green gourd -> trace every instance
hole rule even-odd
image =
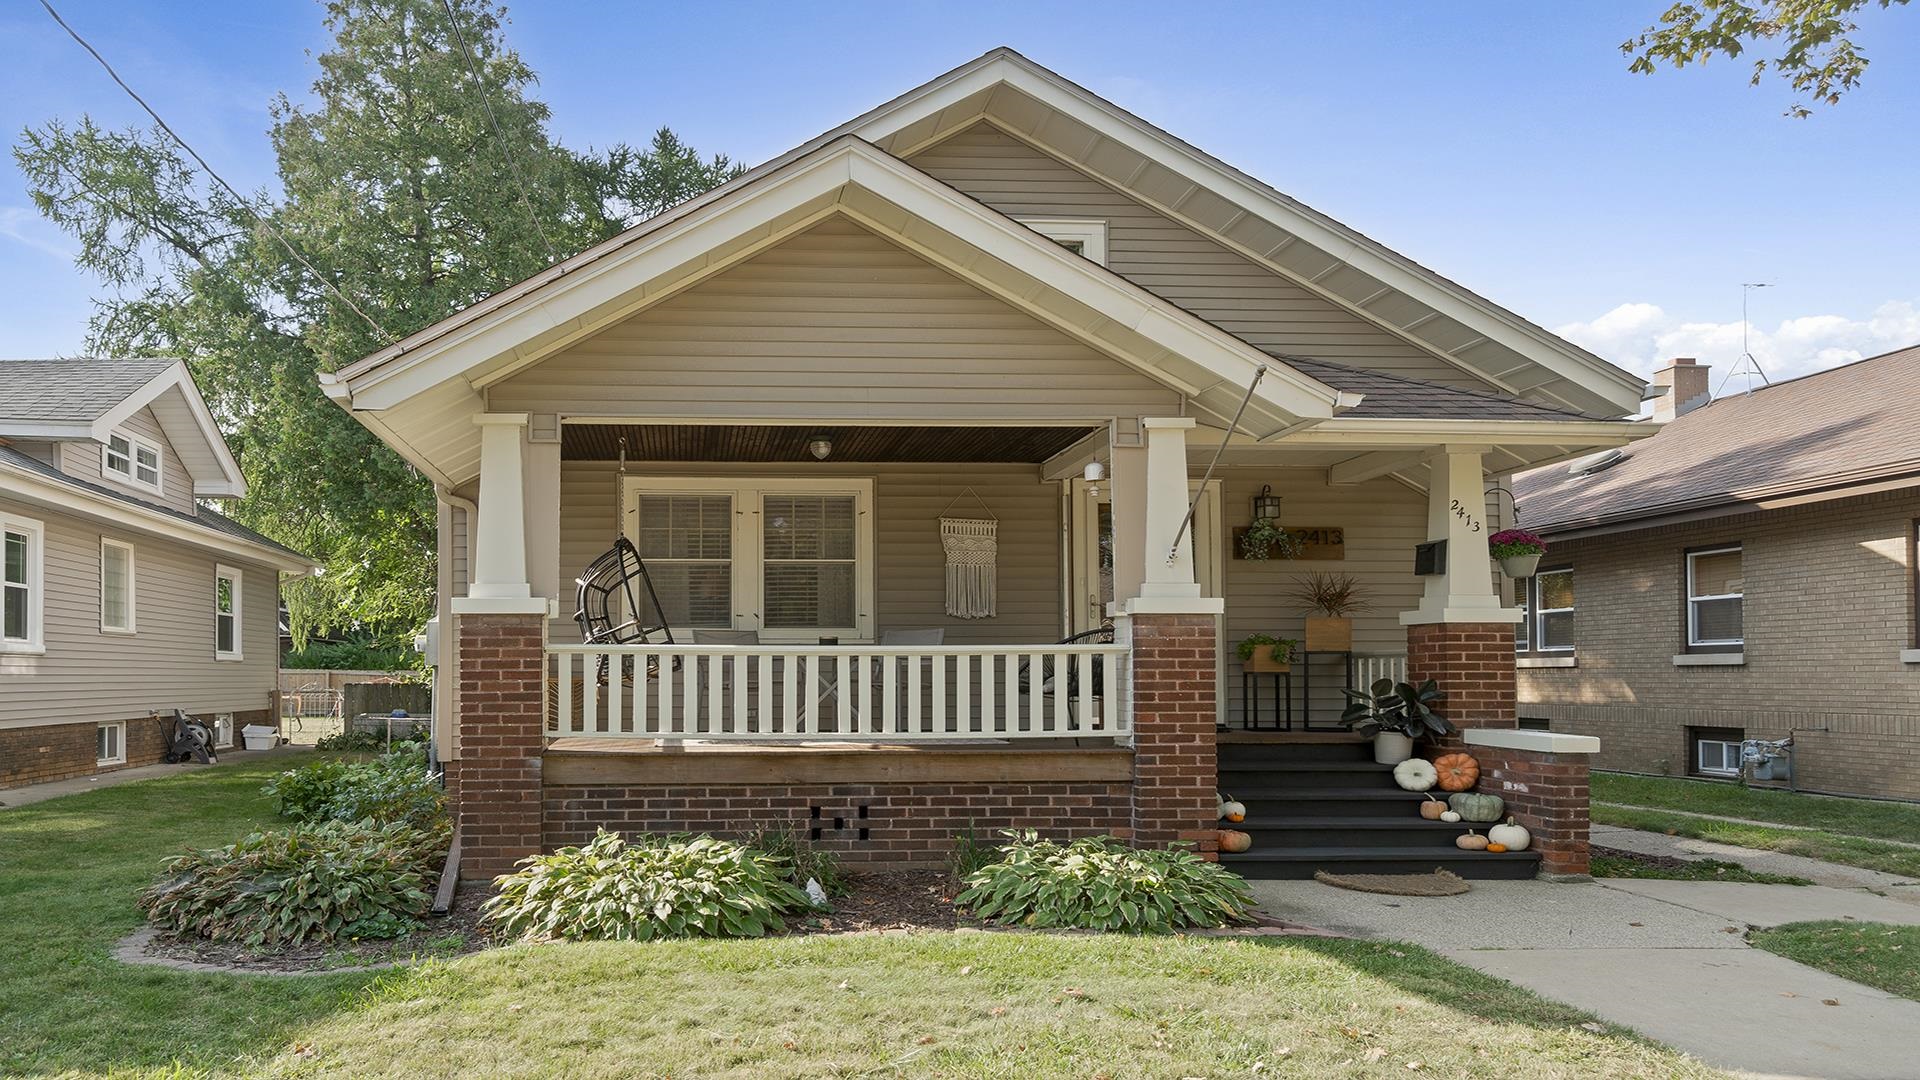
[[[1500,820],[1504,807],[1504,802],[1499,796],[1483,793],[1462,792],[1449,795],[1448,802],[1451,809],[1460,814],[1463,820],[1471,822],[1490,822]]]

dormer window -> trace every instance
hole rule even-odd
[[[1107,262],[1107,221],[1095,219],[1037,218],[1017,217],[1020,223],[1038,232],[1071,251],[1104,266]]]
[[[103,473],[156,492],[161,490],[161,450],[157,444],[140,436],[115,430],[109,437],[103,457]]]

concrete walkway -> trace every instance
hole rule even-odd
[[[1761,827],[1766,829],[1804,832],[1837,831],[1816,826],[1793,824],[1675,809],[1666,807],[1648,807],[1631,804],[1604,802],[1597,801],[1592,805],[1625,810],[1644,810],[1702,820]],[[1906,848],[1920,849],[1920,843],[1879,837],[1866,837],[1880,843]]]
[[[1913,903],[1920,904],[1920,880],[1903,876],[1797,856],[1645,831],[1596,824],[1591,827],[1592,844],[1641,853],[1689,860],[1718,859],[1736,862],[1754,871],[1797,876],[1828,886],[1879,890],[1901,896]]]
[[[1629,1027],[1719,1067],[1752,1077],[1848,1080],[1911,1080],[1920,1074],[1912,1046],[1920,1025],[1920,1004],[1751,948],[1744,939],[1748,929],[1814,919],[1845,918],[1920,925],[1920,908],[1859,887],[1745,885],[1734,883],[1611,879],[1587,884],[1486,881],[1462,896],[1426,898],[1348,892],[1309,881],[1253,881],[1262,906],[1278,917],[1367,937],[1412,940],[1463,963]],[[1742,863],[1762,853],[1739,850]]]
[[[311,747],[284,745],[265,751],[232,750],[220,754],[218,765],[204,765],[192,763],[150,765],[64,780],[11,788],[0,789],[0,810],[25,806],[72,794],[143,780],[178,775],[186,772],[278,757],[292,757],[311,752]]]

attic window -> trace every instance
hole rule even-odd
[[[116,430],[109,436],[103,456],[103,473],[156,492],[161,490],[161,450],[156,443],[136,435]]]
[[[1107,222],[1099,219],[1036,218],[1019,217],[1018,221],[1069,250],[1103,266],[1107,264]]]

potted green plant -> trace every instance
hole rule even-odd
[[[1546,547],[1543,538],[1527,529],[1512,528],[1493,533],[1488,540],[1490,554],[1500,562],[1503,574],[1511,578],[1528,578],[1534,575]]]
[[[1255,634],[1244,639],[1238,644],[1237,651],[1244,670],[1255,673],[1285,673],[1290,671],[1290,664],[1293,654],[1299,643],[1297,639],[1283,639],[1264,634]]]
[[[1365,589],[1355,577],[1348,574],[1312,573],[1295,580],[1288,594],[1309,613],[1305,621],[1305,650],[1312,652],[1350,652],[1352,648],[1352,615],[1367,609],[1370,601]]]
[[[1344,690],[1349,702],[1340,719],[1349,728],[1374,739],[1374,760],[1381,764],[1396,765],[1412,757],[1415,740],[1424,736],[1443,736],[1455,732],[1454,726],[1431,707],[1445,698],[1431,678],[1416,686],[1410,683],[1379,679],[1367,690]]]
[[[1266,560],[1272,557],[1292,559],[1300,553],[1302,546],[1298,538],[1271,518],[1255,519],[1241,534],[1240,545],[1242,557],[1249,560]]]

